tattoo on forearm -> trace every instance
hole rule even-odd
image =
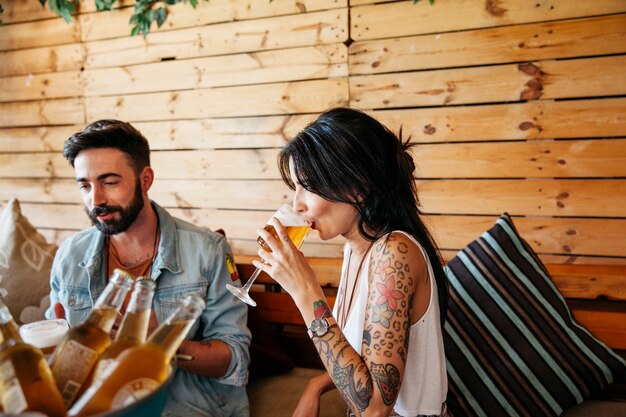
[[[360,412],[366,409],[370,402],[373,390],[373,383],[368,371],[363,363],[359,362],[355,365],[351,363],[342,366],[336,360],[333,367],[332,378],[340,392],[348,404],[351,404]]]
[[[401,381],[400,378],[400,373],[397,367],[391,364],[377,364],[371,361],[370,366],[373,378],[380,390],[383,401],[386,405],[394,404],[397,393],[399,390]]]
[[[321,300],[318,300],[313,303],[313,307],[314,317],[317,318],[326,318],[332,316],[332,313],[330,308],[326,302]]]

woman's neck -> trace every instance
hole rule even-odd
[[[361,235],[357,228],[356,232],[344,237],[345,237],[354,255],[359,258],[362,258],[369,249],[372,242]]]

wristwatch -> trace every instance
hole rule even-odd
[[[311,323],[311,324],[307,330],[309,337],[315,336],[320,337],[327,333],[330,327],[337,325],[335,318],[331,316],[326,318],[315,318]]]

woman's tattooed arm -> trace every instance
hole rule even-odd
[[[369,285],[361,352],[354,350],[338,327],[334,326],[323,336],[313,338],[314,343],[326,368],[350,409],[352,414],[356,416],[368,415],[369,407],[386,408],[390,414],[399,392],[406,361],[411,321],[410,316],[416,278],[416,271],[420,270],[421,256],[416,258],[417,247],[405,236],[392,234],[389,238],[375,245],[369,263]],[[326,303],[317,301],[313,306],[316,317],[328,317],[332,313]]]

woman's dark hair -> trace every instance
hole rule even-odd
[[[448,287],[439,252],[430,233],[420,218],[421,214],[413,173],[415,166],[408,151],[411,146],[408,139],[403,143],[401,128],[398,137],[375,119],[361,111],[345,108],[335,108],[324,113],[302,130],[284,147],[279,156],[279,167],[283,181],[291,188],[295,189],[290,172],[290,164],[293,165],[298,183],[305,189],[330,201],[351,204],[359,214],[358,225],[361,235],[372,242],[383,235],[396,230],[402,230],[413,236],[423,247],[427,253],[437,281],[438,294],[442,324],[446,317]]]
[[[136,173],[139,174],[143,168],[150,165],[150,150],[148,142],[144,136],[136,129],[128,123],[117,120],[107,119],[103,119],[92,123],[86,126],[82,132],[77,132],[64,142],[64,146],[63,155],[73,167],[75,159],[80,152],[88,149],[97,148],[113,148],[118,149],[128,155],[131,165]]]

